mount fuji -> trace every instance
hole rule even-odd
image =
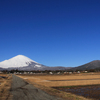
[[[7,69],[11,70],[12,69],[27,70],[39,70],[47,67],[47,66],[40,64],[27,57],[23,55],[18,55],[10,59],[2,61],[1,63],[0,61],[0,68]]]
[[[54,67],[49,67],[42,64],[40,64],[29,58],[23,55],[18,55],[10,59],[2,61],[1,63],[0,61],[0,69],[2,70],[6,69],[7,70],[11,70],[13,69],[16,70],[14,69],[23,70],[29,71],[34,70],[65,70],[70,68],[68,67],[64,67],[60,66]]]

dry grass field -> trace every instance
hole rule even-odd
[[[29,81],[32,83],[34,82],[34,83],[48,87],[52,87],[65,86],[71,86],[76,85],[74,86],[79,85],[89,85],[96,84],[100,84],[100,73],[96,74],[98,73],[94,74],[93,73],[91,74],[78,74],[74,75],[76,74],[72,75],[74,74],[70,75],[40,75],[42,76],[38,75],[30,75],[20,76],[20,77]]]
[[[57,90],[52,88],[52,87],[67,86],[72,86],[83,85],[87,85],[100,84],[100,73],[83,73],[81,74],[64,75],[17,75],[22,78],[28,82],[39,88],[40,88],[45,91],[49,93],[50,94],[52,94],[61,97],[65,98],[65,100],[67,99],[68,100],[93,100],[91,99],[87,99],[81,96],[77,96],[73,94]]]
[[[6,74],[0,74],[0,100],[11,100],[12,97],[10,93],[11,83],[11,76]]]

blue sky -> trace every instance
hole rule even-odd
[[[21,54],[26,56],[42,64],[49,66],[61,66],[70,67],[78,66],[84,64],[93,60],[100,60],[100,0],[0,0],[0,61],[11,58],[17,55]]]

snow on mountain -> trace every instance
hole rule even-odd
[[[3,68],[9,68],[13,67],[11,68],[19,67],[23,67],[27,66],[32,63],[32,62],[36,64],[35,66],[38,67],[42,67],[38,65],[38,63],[23,55],[18,55],[10,59],[0,62],[0,67]]]
[[[18,55],[10,59],[0,62],[0,70],[4,70],[2,69],[6,70],[4,69],[8,70],[12,70],[15,69],[27,71],[36,70],[65,70],[68,68],[64,67],[51,67],[40,64],[27,57],[23,55]]]

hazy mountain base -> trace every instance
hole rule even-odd
[[[16,68],[12,68],[2,69],[3,70],[8,70],[8,71],[12,70],[16,70],[16,69],[20,71],[22,71],[20,70],[26,71],[39,70],[43,71],[48,70],[54,71],[55,70],[60,70],[58,71],[62,70],[66,70],[65,71],[71,68],[69,67],[47,67],[43,66],[42,68],[40,67],[41,68],[36,68],[27,66],[27,67]]]

